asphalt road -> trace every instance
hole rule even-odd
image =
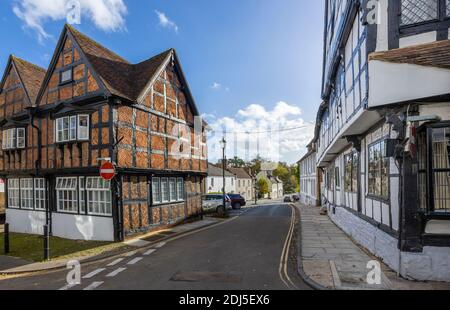
[[[81,271],[82,277],[80,285],[68,287],[66,281],[67,271],[60,271],[28,277],[5,280],[0,281],[0,290],[20,289],[43,290],[55,290],[62,289],[79,290],[86,289],[109,290],[235,290],[268,290],[309,289],[296,273],[294,239],[288,247],[293,226],[292,219],[292,209],[289,205],[280,204],[257,207],[222,224],[161,245],[157,248],[139,251],[119,258],[83,266]]]

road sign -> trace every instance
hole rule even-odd
[[[113,179],[116,173],[115,168],[113,164],[109,162],[108,162],[104,164],[103,164],[100,169],[100,175],[104,180],[109,181]]]

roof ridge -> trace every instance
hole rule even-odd
[[[129,61],[115,52],[101,44],[97,41],[83,33],[78,30],[72,26],[68,24],[64,25],[74,36],[75,40],[77,40],[78,45],[82,48],[76,37],[77,35],[82,37],[87,40],[91,43],[96,45],[96,46],[101,48],[110,53],[114,56],[117,57],[122,60],[126,63],[130,65],[132,65]]]
[[[47,70],[45,68],[41,67],[40,66],[33,63],[22,58],[18,57],[14,55],[11,55],[12,60],[18,61],[26,64],[27,65],[33,66],[35,68],[41,71],[46,72]]]
[[[141,65],[151,60],[161,56],[167,53],[171,52],[175,50],[174,48],[170,48],[168,49],[163,51],[158,54],[147,59],[141,61],[137,63],[132,64],[133,67]]]

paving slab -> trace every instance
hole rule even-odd
[[[300,210],[301,237],[299,239],[301,246],[301,262],[303,271],[309,279],[325,288],[344,290],[427,290],[431,289],[442,290],[450,290],[450,283],[428,282],[423,282],[409,281],[400,277],[386,265],[382,264],[382,280],[380,285],[371,285],[367,283],[367,276],[370,270],[366,267],[369,261],[378,260],[357,244],[337,226],[335,225],[327,215],[321,215],[319,208],[306,206],[298,203],[294,205]]]

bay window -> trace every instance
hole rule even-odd
[[[12,128],[10,129],[6,129],[3,131],[3,135],[2,148],[5,150],[17,149],[21,149],[25,148],[25,143],[26,139],[25,134],[25,128]]]
[[[56,119],[56,141],[57,143],[73,141],[88,140],[89,138],[89,115],[79,115],[77,116],[69,116]]]

